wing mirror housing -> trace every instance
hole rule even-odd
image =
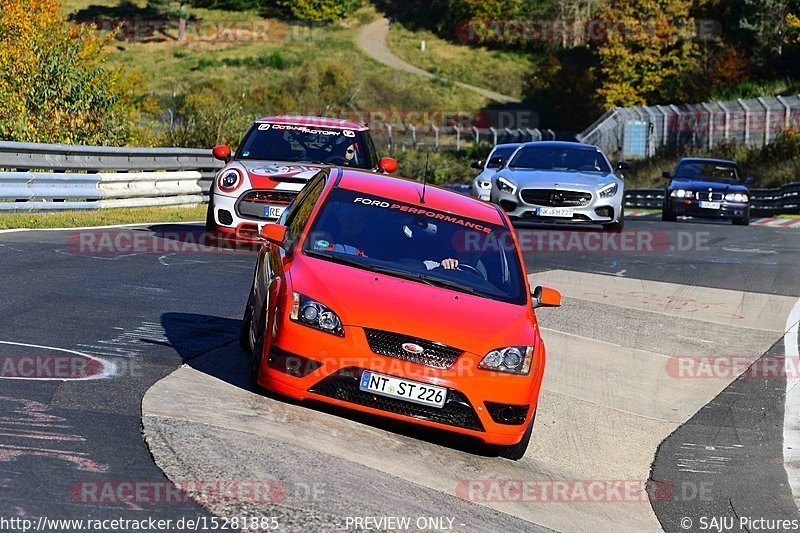
[[[625,161],[620,160],[617,164],[617,170],[630,170],[631,168],[630,164]]]
[[[273,223],[267,223],[260,229],[260,237],[270,243],[282,247],[286,236],[287,227],[285,226]]]
[[[503,159],[501,156],[495,156],[490,159],[489,162],[490,165],[497,166],[501,168],[505,166]]]
[[[747,177],[745,181],[746,181],[746,184],[751,185],[752,185],[756,182],[756,178],[751,176],[752,177]]]
[[[671,175],[669,171],[663,171],[662,174],[662,178],[667,179],[671,179]]]
[[[394,172],[398,169],[398,162],[394,159],[389,157],[385,157],[380,160],[379,164],[379,168],[383,171],[390,174]]]
[[[226,163],[230,161],[232,156],[232,151],[230,147],[226,145],[218,145],[212,149],[212,154],[215,159],[223,161]]]
[[[537,286],[532,293],[533,301],[533,308],[535,309],[543,307],[560,307],[562,303],[562,295],[557,290],[541,286]]]
[[[473,160],[471,164],[471,168],[478,170],[482,170],[485,164],[483,160]]]

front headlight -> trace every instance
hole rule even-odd
[[[317,329],[324,332],[344,337],[344,333],[341,321],[338,316],[326,306],[304,295],[294,292],[290,319],[295,322]]]
[[[617,193],[618,189],[618,184],[613,183],[600,188],[597,195],[601,198],[611,198]]]
[[[478,180],[477,184],[480,189],[487,190],[491,189],[492,187],[491,181],[485,180]]]
[[[512,194],[516,193],[517,187],[513,183],[502,177],[497,178],[497,186],[500,191],[505,193]]]
[[[243,181],[241,173],[237,170],[232,168],[220,173],[218,180],[218,184],[220,189],[225,192],[231,192],[237,189]]]
[[[678,190],[673,190],[670,195],[671,197],[686,198],[693,198],[694,196],[694,192],[681,189],[676,189]]]
[[[510,347],[493,350],[486,355],[479,364],[479,368],[490,370],[521,375],[525,375],[529,374],[531,367],[534,350],[534,346],[514,346]]]
[[[740,193],[729,193],[725,195],[725,200],[734,202],[745,203],[749,201],[748,195]]]

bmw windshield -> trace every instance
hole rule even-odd
[[[334,189],[327,198],[304,243],[303,250],[306,255],[480,296],[518,304],[526,303],[521,266],[510,230],[504,227],[448,213],[343,189]]]
[[[310,125],[309,126],[265,123],[257,123],[247,133],[236,155],[236,160],[260,160],[337,165],[370,170],[377,167],[377,158],[373,145],[367,132]]]
[[[545,146],[547,147],[527,146],[519,150],[509,164],[509,168],[522,168],[534,170],[557,171],[588,172],[611,173],[612,171],[605,157],[599,151],[576,148]]]
[[[736,165],[716,162],[692,161],[688,161],[680,164],[676,170],[674,179],[685,180],[693,180],[731,184],[740,184],[741,180]]]

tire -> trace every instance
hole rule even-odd
[[[264,390],[262,386],[258,382],[258,377],[263,357],[263,351],[265,338],[264,331],[264,327],[260,327],[256,333],[256,343],[253,351],[252,352],[252,358],[250,376],[250,381],[251,391],[260,392]]]
[[[240,333],[239,344],[242,350],[252,355],[255,347],[251,343],[251,330],[253,311],[253,290],[251,287],[250,295],[247,302],[246,307],[244,312],[240,329]]]
[[[526,452],[530,442],[536,415],[535,411],[532,416],[529,424],[519,443],[512,445],[501,447],[499,455],[504,458],[515,461],[522,459]]]
[[[745,226],[749,226],[750,220],[749,216],[742,218],[734,218],[732,222],[734,224],[732,225]]]
[[[662,212],[662,221],[673,222],[677,221],[677,217],[671,210],[668,203],[665,203]]]

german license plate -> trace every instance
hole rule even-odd
[[[699,201],[699,205],[701,208],[714,209],[720,209],[721,207],[721,203],[719,202]]]
[[[380,395],[404,400],[424,405],[440,408],[444,407],[448,389],[432,385],[379,374],[369,371],[363,371],[359,387],[361,391],[371,392]]]
[[[284,206],[274,206],[268,205],[264,207],[264,217],[272,219],[278,219],[283,213],[286,207]]]
[[[547,217],[561,217],[572,218],[573,214],[573,210],[569,208],[558,208],[542,207],[537,209],[537,215]]]

